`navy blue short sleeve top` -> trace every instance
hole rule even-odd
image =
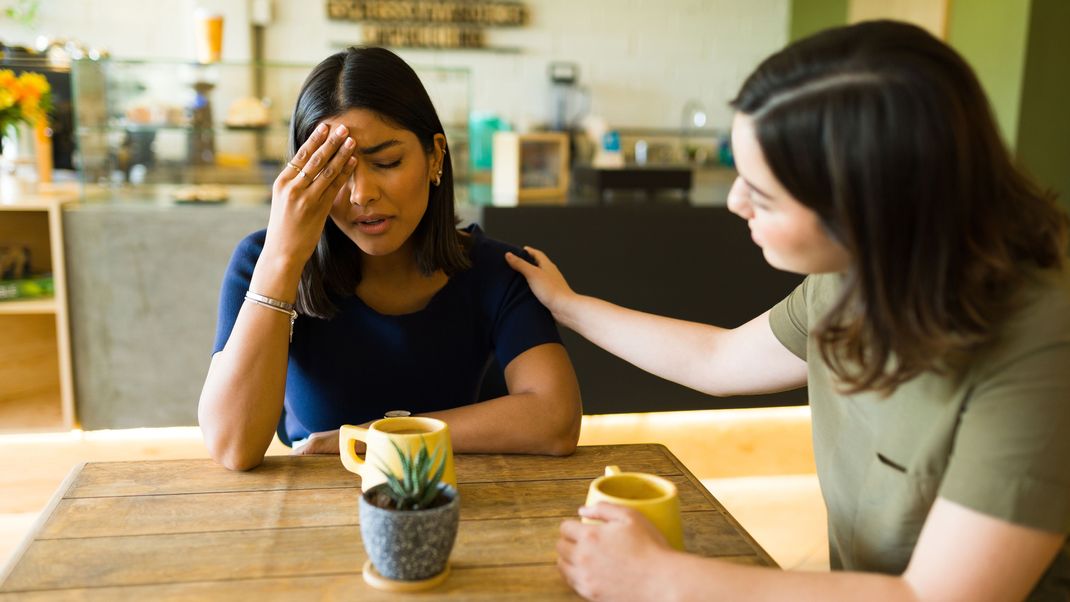
[[[484,372],[492,354],[503,369],[517,356],[536,345],[561,342],[553,318],[532,293],[524,278],[509,267],[503,258],[506,250],[527,258],[524,251],[486,237],[477,225],[464,229],[472,237],[470,250],[471,268],[453,276],[422,310],[405,315],[383,315],[371,308],[355,295],[337,300],[338,312],[330,321],[298,315],[290,345],[284,409],[278,431],[285,444],[307,437],[310,433],[336,429],[343,424],[357,424],[382,417],[387,410],[404,409],[416,413],[440,410],[476,402]],[[247,236],[238,244],[223,280],[214,352],[222,350],[228,340],[265,241],[266,229]]]

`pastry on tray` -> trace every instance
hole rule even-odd
[[[226,127],[236,129],[258,129],[267,127],[270,121],[270,113],[265,103],[259,99],[251,97],[244,97],[234,100],[228,107],[224,123]]]
[[[200,203],[220,203],[226,201],[228,197],[228,192],[225,186],[214,184],[196,185],[186,186],[176,189],[173,194],[176,202],[181,203],[195,204]]]

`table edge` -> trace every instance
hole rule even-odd
[[[681,470],[681,472],[722,515],[734,527],[740,535],[744,537],[753,548],[758,556],[767,562],[770,568],[783,569],[772,557],[731,514],[686,466],[663,444],[657,444],[671,461]]]
[[[73,466],[45,506],[40,512],[29,531],[25,534],[18,546],[13,550],[6,563],[0,570],[0,594],[4,593],[6,581],[17,566],[28,549],[43,530],[45,525],[76,480],[86,465],[86,462],[79,462]]]

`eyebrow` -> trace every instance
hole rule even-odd
[[[738,175],[749,187],[760,195],[764,197],[769,200],[773,200],[771,196],[756,186],[754,184],[741,174]],[[738,170],[737,168],[737,173],[739,173]]]
[[[358,152],[363,155],[372,155],[387,149],[402,144],[398,139],[392,139],[372,146],[358,149]]]

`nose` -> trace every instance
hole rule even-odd
[[[753,213],[751,205],[748,198],[746,183],[738,176],[734,182],[728,194],[727,203],[727,207],[735,214],[744,219],[750,219]]]
[[[350,191],[349,196],[349,200],[352,205],[366,207],[379,198],[380,191],[373,175],[366,170],[362,170],[362,166],[359,162],[351,175],[349,185]]]

